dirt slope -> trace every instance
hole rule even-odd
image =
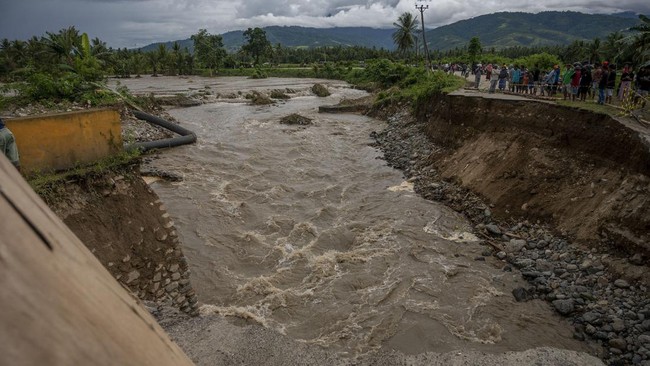
[[[544,103],[447,96],[438,97],[416,115],[427,135],[441,149],[428,157],[444,178],[455,180],[484,197],[493,205],[492,211],[500,217],[519,217],[551,223],[560,231],[580,242],[603,241],[632,253],[639,251],[650,252],[650,149],[641,135],[609,116]]]

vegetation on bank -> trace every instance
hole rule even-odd
[[[60,193],[62,187],[72,182],[90,179],[94,177],[101,177],[110,172],[116,173],[123,172],[128,167],[139,162],[140,156],[140,151],[136,149],[129,151],[124,151],[119,153],[97,161],[93,164],[76,167],[62,172],[44,173],[32,173],[27,175],[26,179],[32,188],[42,199],[48,203],[54,202]]]
[[[432,93],[448,91],[461,87],[464,81],[441,73],[425,71],[425,63],[435,69],[444,63],[462,63],[470,65],[475,62],[524,65],[528,67],[549,68],[555,64],[585,59],[590,61],[606,59],[616,62],[627,61],[634,62],[650,60],[650,51],[647,46],[650,41],[650,18],[640,15],[641,24],[630,29],[630,33],[614,32],[603,42],[596,38],[591,42],[577,41],[567,46],[521,47],[484,50],[478,36],[473,37],[466,47],[446,51],[434,50],[427,57],[419,52],[417,22],[405,13],[397,19],[394,41],[398,47],[396,52],[359,47],[291,48],[270,44],[263,29],[251,28],[242,33],[247,41],[238,52],[230,54],[225,51],[222,36],[208,33],[204,28],[192,36],[193,53],[176,42],[169,48],[162,44],[157,49],[147,52],[137,50],[113,49],[97,38],[90,40],[73,27],[25,41],[3,39],[0,43],[0,86],[0,110],[36,102],[43,104],[76,103],[88,106],[105,106],[134,101],[125,88],[117,91],[108,90],[105,83],[107,77],[138,77],[143,74],[164,75],[247,76],[251,78],[282,77],[307,77],[345,80],[367,90],[383,89],[378,98],[379,103],[413,101],[416,105]]]

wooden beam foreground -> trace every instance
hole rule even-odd
[[[14,167],[0,153],[0,346],[0,365],[191,365],[192,363],[178,346],[173,343],[148,312],[118,283],[83,244],[31,189]]]

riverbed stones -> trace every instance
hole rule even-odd
[[[423,131],[429,128],[430,121],[416,121],[407,111],[401,111],[388,117],[386,130],[371,135],[383,152],[388,165],[402,170],[407,180],[415,177],[414,190],[424,198],[438,201],[465,215],[472,223],[477,234],[494,248],[496,258],[507,262],[502,270],[524,273],[531,287],[520,286],[536,296],[549,301],[554,309],[576,325],[576,338],[598,343],[604,348],[603,358],[607,364],[626,365],[635,360],[650,363],[650,355],[645,353],[648,348],[643,346],[638,337],[650,333],[650,313],[643,312],[650,309],[649,290],[643,290],[630,278],[615,283],[621,276],[610,272],[613,255],[623,257],[622,253],[609,254],[603,251],[610,247],[599,243],[588,243],[589,250],[570,241],[568,233],[558,232],[554,236],[553,229],[539,222],[532,222],[509,216],[507,203],[501,203],[499,215],[492,204],[483,200],[448,177],[443,177],[431,162],[430,156],[433,151],[444,152],[444,147],[435,144]],[[629,265],[642,265],[644,257],[637,255],[630,258]],[[610,346],[609,339],[622,339],[626,341],[626,347],[616,343]],[[525,246],[519,250],[513,240],[525,240]],[[603,244],[616,244],[603,233]],[[511,202],[510,207],[519,209],[524,202]],[[539,194],[537,188],[531,188],[531,194]],[[523,298],[523,291],[518,289],[518,297]],[[529,204],[528,211],[534,209]],[[489,206],[490,214],[485,214]]]
[[[313,85],[311,89],[314,94],[319,97],[326,97],[330,95],[332,95],[331,94],[327,88],[322,84],[317,83]]]
[[[614,285],[619,288],[629,288],[630,286],[630,285],[626,280],[622,279],[618,279],[614,281]]]
[[[282,124],[293,125],[301,125],[303,126],[312,124],[312,119],[300,115],[295,113],[294,113],[284,117],[280,120],[281,125]]]
[[[165,291],[168,291],[166,292],[171,293],[179,287],[179,286],[178,282],[172,282],[165,286]]]
[[[517,239],[512,239],[506,244],[505,248],[506,252],[513,253],[517,253],[521,251],[526,245],[526,241],[525,240]]]
[[[132,271],[127,274],[127,278],[125,282],[128,284],[130,284],[141,277],[139,271],[135,270]]]
[[[528,290],[522,287],[520,287],[513,290],[512,293],[514,297],[517,302],[522,302],[529,301],[532,297]]]
[[[485,226],[486,230],[491,234],[499,236],[502,235],[502,231],[501,230],[497,225],[493,224],[489,224]]]

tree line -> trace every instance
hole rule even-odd
[[[136,49],[114,49],[98,38],[90,39],[73,26],[24,41],[4,39],[0,41],[0,81],[7,83],[2,89],[12,88],[30,99],[61,99],[78,100],[97,96],[97,83],[101,83],[107,76],[130,77],[146,74],[155,75],[214,75],[227,69],[273,67],[289,65],[295,69],[301,68],[313,71],[307,76],[336,77],[346,74],[354,67],[367,61],[384,59],[409,65],[423,65],[426,57],[420,50],[418,18],[409,13],[405,13],[397,19],[393,36],[395,50],[344,46],[308,48],[286,47],[271,44],[262,28],[249,28],[243,34],[246,42],[238,51],[229,53],[225,50],[222,37],[202,29],[190,37],[194,47],[193,53],[175,41],[170,48],[161,43],[155,50],[146,52]],[[641,25],[631,28],[631,33],[612,32],[605,40],[576,41],[568,45],[529,47],[512,47],[501,49],[482,49],[479,38],[475,36],[466,47],[443,51],[430,47],[429,58],[438,63],[470,63],[478,62],[527,64],[538,63],[541,68],[562,61],[566,62],[604,60],[617,63],[630,62],[637,65],[650,61],[650,18],[640,14]]]
[[[582,40],[577,40],[567,45],[554,45],[526,47],[522,46],[510,47],[499,49],[492,48],[486,49],[482,48],[478,36],[472,38],[466,46],[443,51],[434,49],[430,53],[430,58],[439,64],[450,63],[461,63],[472,64],[480,61],[492,63],[511,63],[531,58],[565,63],[584,62],[594,63],[605,60],[617,64],[629,63],[637,66],[650,62],[650,19],[645,15],[639,14],[640,24],[630,28],[627,33],[619,31],[611,33],[603,40],[597,38],[590,41]],[[418,42],[423,31],[418,27],[417,18],[409,13],[403,13],[394,24],[395,28],[393,39],[396,46],[398,55],[402,58],[419,60],[423,59]],[[551,67],[554,63],[539,65],[541,67]]]

